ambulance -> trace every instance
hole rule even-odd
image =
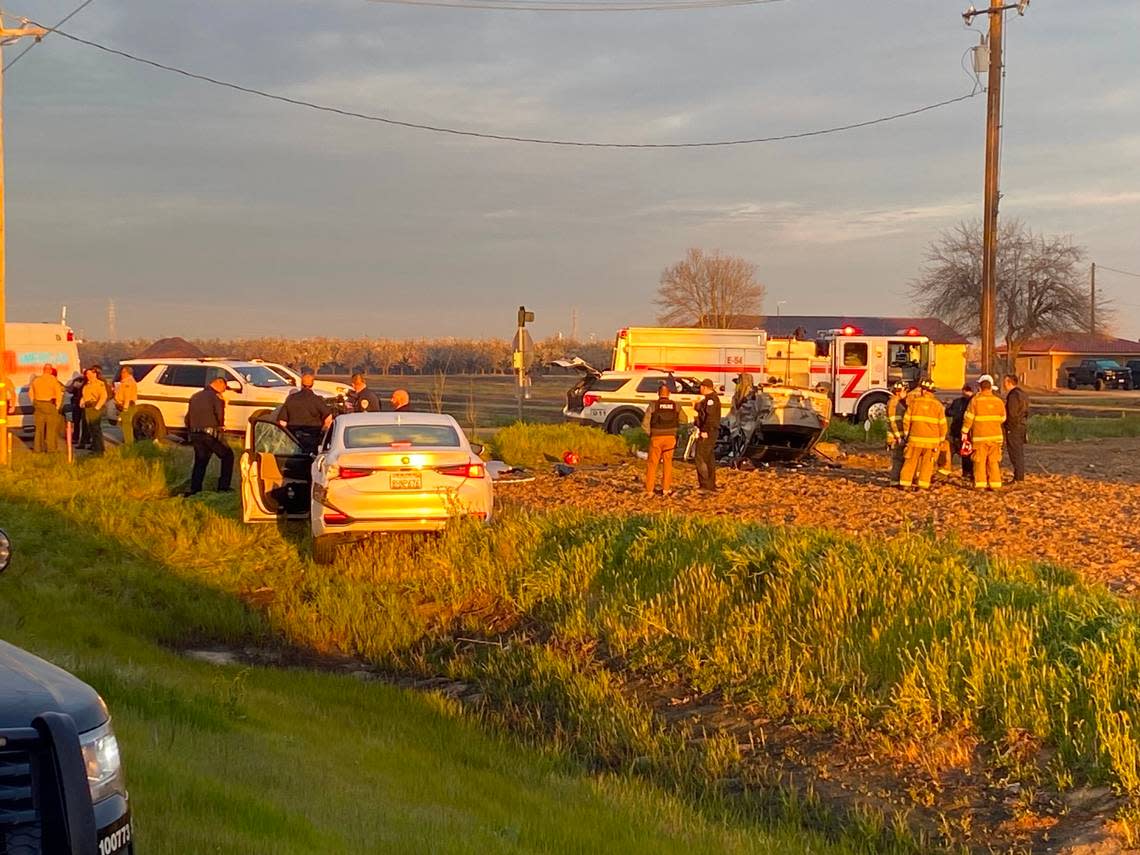
[[[55,367],[59,381],[66,386],[81,370],[75,334],[65,323],[5,323],[5,347],[3,355],[3,373],[13,385],[17,393],[17,401],[9,417],[9,429],[31,431],[33,424],[33,406],[28,394],[28,388],[32,378],[41,373],[44,365],[49,362]]]

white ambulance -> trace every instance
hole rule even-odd
[[[9,429],[31,431],[33,426],[32,403],[28,395],[28,388],[32,378],[41,373],[45,363],[51,363],[56,370],[59,381],[66,386],[73,378],[81,373],[76,337],[70,327],[62,323],[5,323],[4,373],[17,391],[16,405],[9,417]]]

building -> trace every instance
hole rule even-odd
[[[770,337],[792,337],[799,329],[805,338],[814,339],[820,331],[838,329],[848,325],[859,328],[865,335],[890,336],[912,328],[932,340],[934,347],[931,371],[931,378],[937,387],[944,389],[957,389],[961,387],[966,370],[969,339],[936,318],[802,315],[754,316],[741,315],[733,323],[734,327],[764,329]]]
[[[1129,360],[1140,359],[1140,342],[1103,335],[1091,335],[1087,333],[1075,332],[1059,334],[1032,339],[1024,343],[1019,349],[1014,370],[1024,385],[1044,389],[1066,388],[1067,367],[1075,365],[1085,359],[1111,359],[1123,364]],[[1002,345],[997,351],[1003,358],[1008,351]]]

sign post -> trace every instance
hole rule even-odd
[[[534,348],[533,341],[526,329],[526,324],[535,320],[534,312],[527,311],[524,306],[519,306],[517,316],[517,327],[513,345],[513,364],[516,374],[517,417],[520,422],[523,416],[523,404],[524,396],[529,399],[529,380],[527,373]]]

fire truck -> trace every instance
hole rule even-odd
[[[767,335],[763,330],[644,327],[628,327],[618,331],[615,341],[611,370],[618,371],[662,370],[710,378],[721,389],[731,396],[735,377],[743,373],[752,373],[758,381],[763,377],[767,355]]]
[[[834,415],[844,415],[857,422],[884,417],[891,386],[898,379],[911,385],[930,373],[935,351],[931,340],[913,327],[900,330],[893,336],[869,336],[857,327],[847,325],[841,328],[819,331],[813,339],[768,338],[768,375],[789,385],[800,385],[826,392],[831,400]]]

